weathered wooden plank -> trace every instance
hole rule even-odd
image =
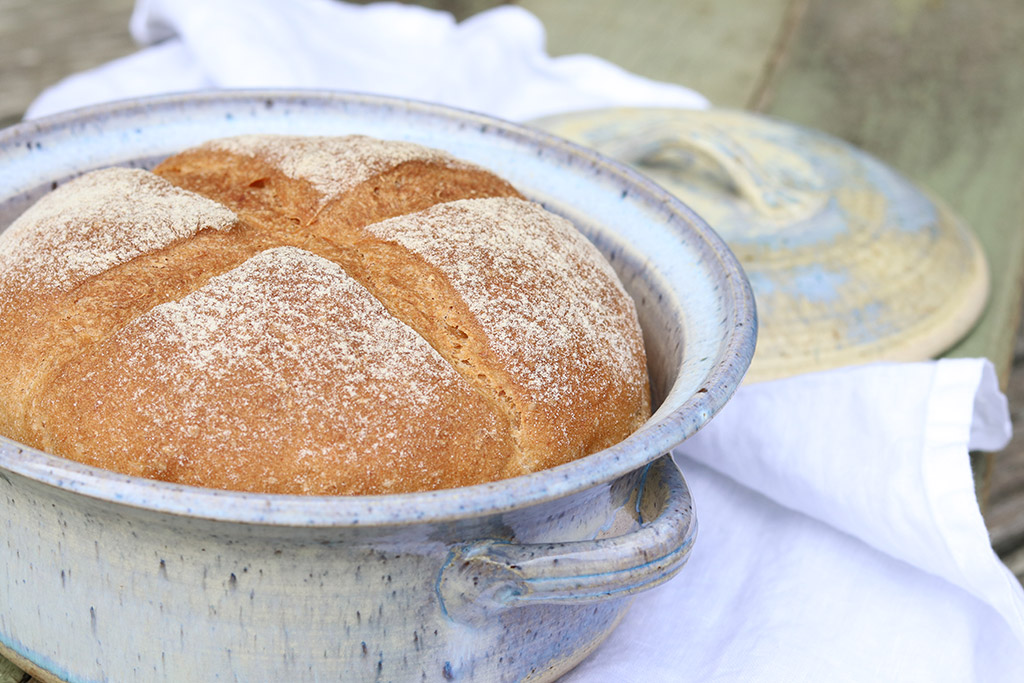
[[[1021,278],[1024,271],[1024,199],[1024,68],[1024,13],[1016,0],[980,0],[974,3],[869,1],[854,3],[814,0],[810,4],[789,56],[788,65],[776,75],[766,112],[832,133],[867,150],[946,200],[980,236],[992,270],[992,293],[986,313],[971,335],[949,352],[955,356],[984,356],[993,360],[1004,383],[1009,377],[1021,300]]]
[[[0,127],[17,122],[31,101],[44,89],[66,76],[98,65],[133,52],[136,48],[128,32],[128,22],[134,0],[49,0],[45,2],[30,0],[0,0]]]
[[[26,674],[2,656],[0,656],[0,683],[27,683],[25,678]]]
[[[1000,554],[1006,556],[1007,563],[1018,577],[1024,578],[1024,431],[1020,427],[1024,422],[1024,335],[1018,334],[1015,367],[1011,374],[1007,390],[1013,423],[1018,427],[1009,446],[995,456],[985,517],[993,546]]]
[[[737,2],[718,2],[714,0],[645,0],[642,4],[632,0],[521,0],[516,3],[537,15],[547,28],[549,53],[555,56],[574,53],[587,53],[602,57],[640,75],[691,87],[705,95],[717,106],[743,108],[758,90],[764,72],[775,50],[777,41],[786,24],[789,0],[773,0]]]

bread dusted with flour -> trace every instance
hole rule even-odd
[[[0,371],[14,380],[0,390],[0,429],[12,438],[68,458],[124,473],[198,486],[258,492],[330,495],[392,493],[470,485],[537,471],[592,453],[625,438],[650,416],[645,359],[633,304],[601,255],[566,221],[523,199],[513,187],[487,171],[425,147],[362,137],[324,138],[245,136],[210,142],[165,160],[154,172],[114,168],[87,174],[45,196],[0,236]]]

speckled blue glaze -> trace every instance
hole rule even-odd
[[[529,197],[572,219],[607,256],[636,301],[645,335],[657,412],[628,440],[591,456],[535,475],[447,491],[371,497],[272,496],[200,489],[129,477],[87,467],[4,440],[0,441],[0,513],[7,539],[0,549],[0,649],[52,678],[73,681],[282,680],[513,680],[553,678],[590,652],[622,617],[632,594],[666,580],[683,567],[696,527],[686,485],[669,459],[660,457],[707,422],[736,389],[753,355],[756,321],[750,287],[728,248],[690,209],[638,174],[587,150],[539,132],[477,115],[404,100],[323,92],[270,91],[196,94],[93,107],[0,131],[0,228],[55,184],[93,168],[117,164],[149,167],[165,156],[209,138],[255,132],[334,135],[360,133],[439,147],[502,174]]]

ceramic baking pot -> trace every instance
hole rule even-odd
[[[756,324],[751,289],[731,253],[691,210],[643,177],[596,154],[547,134],[463,112],[406,101],[345,94],[273,91],[194,94],[96,107],[19,125],[0,133],[0,228],[56,184],[88,170],[113,164],[148,166],[182,148],[216,137],[243,133],[364,134],[428,144],[492,169],[534,200],[575,221],[612,263],[636,302],[646,341],[656,412],[638,432],[614,447],[562,466],[524,477],[453,490],[375,497],[297,497],[214,491],[134,478],[83,466],[3,439],[0,448],[0,652],[44,680],[87,681],[282,680],[547,680],[573,667],[614,628],[635,593],[670,579],[685,563],[696,529],[689,492],[667,452],[711,419],[738,386],[753,354]]]

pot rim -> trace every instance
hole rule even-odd
[[[753,295],[743,270],[723,240],[689,207],[638,172],[596,152],[537,129],[446,106],[395,97],[322,90],[260,89],[207,91],[147,97],[93,105],[17,124],[0,132],[0,152],[38,143],[38,137],[68,130],[89,121],[143,116],[155,109],[173,110],[191,102],[204,105],[282,102],[296,107],[308,103],[350,105],[404,111],[411,115],[455,121],[543,153],[551,153],[599,171],[627,190],[632,199],[654,208],[666,219],[663,227],[685,239],[699,238],[702,254],[713,260],[725,290],[720,292],[724,304],[723,337],[716,362],[693,394],[681,398],[678,377],[662,404],[647,423],[622,442],[577,460],[532,474],[472,486],[423,492],[368,496],[312,496],[252,493],[200,488],[124,475],[55,456],[0,436],[0,479],[13,483],[4,471],[95,499],[180,516],[249,524],[308,527],[371,526],[448,521],[504,512],[564,497],[609,481],[644,466],[676,447],[715,415],[739,386],[753,355],[757,324]]]

